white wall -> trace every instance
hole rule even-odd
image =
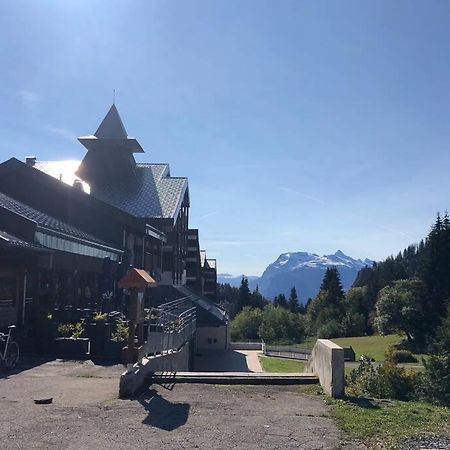
[[[196,350],[222,350],[227,348],[228,340],[227,334],[228,332],[227,326],[220,326],[216,327],[198,327],[196,331]]]

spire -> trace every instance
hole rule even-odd
[[[127,133],[126,131],[115,104],[113,104],[98,128],[94,135],[95,137],[100,138],[127,139]]]
[[[95,150],[99,148],[114,148],[133,153],[143,153],[144,151],[136,139],[128,136],[127,133],[115,104],[112,105],[94,135],[88,136],[83,136],[78,138],[79,142],[89,150]]]
[[[133,153],[143,153],[144,151],[136,139],[128,136],[115,104],[113,103],[94,135],[78,137],[79,142],[88,150],[80,166],[77,171],[77,175],[83,180],[88,182],[92,185],[103,182],[112,178],[118,179],[126,177],[133,176],[135,170],[136,164]]]

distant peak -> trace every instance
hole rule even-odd
[[[333,255],[342,257],[346,257],[348,256],[341,251],[342,250],[337,250],[335,254]]]

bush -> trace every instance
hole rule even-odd
[[[418,362],[416,357],[413,355],[411,351],[407,350],[393,350],[390,356],[392,360],[393,363],[413,363]]]
[[[99,312],[95,314],[93,318],[94,322],[98,323],[102,323],[106,322],[107,317],[107,313],[101,313]]]
[[[72,336],[74,329],[74,325],[70,323],[65,323],[67,324],[59,324],[57,328],[57,332],[59,337],[63,337],[68,338],[72,337]]]
[[[390,398],[402,400],[408,400],[417,399],[421,390],[422,378],[420,373],[416,372],[407,372],[403,367],[398,367],[391,361],[387,361],[383,364],[376,367],[372,362],[365,358],[363,358],[358,368],[353,370],[346,378],[347,388],[347,392],[352,395],[359,396],[366,396],[378,398]]]
[[[439,403],[450,407],[450,355],[432,355],[428,361],[424,360],[425,371],[423,375],[423,394],[426,400],[435,403]]]
[[[59,336],[61,337],[77,339],[81,338],[84,333],[84,323],[85,322],[81,321],[74,324],[70,323],[60,324],[58,325],[57,330]]]
[[[126,320],[119,319],[116,323],[116,331],[113,333],[112,338],[113,341],[127,341],[128,339],[129,332],[128,323]]]

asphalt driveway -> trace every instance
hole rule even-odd
[[[32,364],[20,372],[0,380],[0,449],[89,449],[158,448],[167,449],[190,448],[219,449],[283,449],[287,448],[332,449],[338,446],[340,433],[329,415],[329,410],[320,397],[308,396],[302,387],[276,386],[221,386],[192,384],[171,386],[153,386],[134,400],[118,400],[118,378],[123,368],[119,366],[103,367],[94,365],[90,362],[50,361],[43,364]],[[33,400],[53,397],[52,405],[36,405]]]

